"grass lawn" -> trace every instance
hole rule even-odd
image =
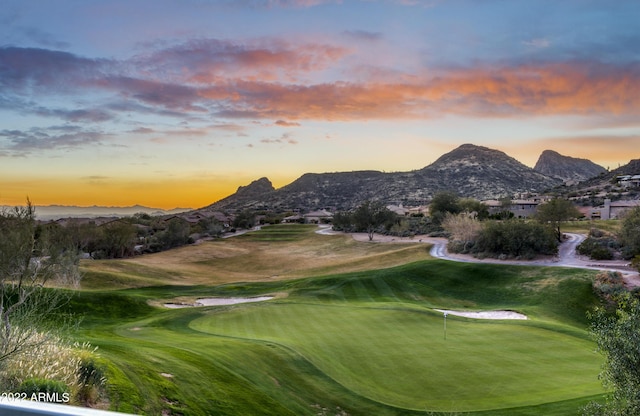
[[[607,231],[614,234],[618,232],[620,227],[620,220],[584,220],[580,221],[569,221],[561,224],[561,228],[563,232],[568,232],[579,233],[587,235],[592,228],[596,228],[602,230]]]
[[[265,305],[237,308],[226,313],[213,312],[190,323],[192,329],[211,334],[274,344],[297,351],[325,374],[358,395],[402,409],[444,411],[469,411],[506,408],[560,401],[602,392],[596,376],[600,362],[590,341],[541,325],[477,320],[448,317],[447,340],[443,335],[443,315],[412,308],[402,309],[400,305],[381,307],[346,305],[271,303]]]
[[[425,245],[356,243],[341,236],[317,236],[311,228],[273,227],[258,233],[193,249],[193,258],[181,250],[120,262],[106,262],[94,267],[90,290],[80,291],[69,306],[70,311],[84,316],[79,335],[98,347],[108,367],[111,406],[115,410],[143,414],[226,415],[334,415],[344,411],[350,415],[403,415],[466,412],[477,416],[577,414],[589,399],[602,399],[603,390],[597,377],[602,361],[586,331],[586,311],[597,303],[591,291],[592,271],[563,268],[526,267],[460,263],[429,259]],[[280,297],[267,302],[203,308],[170,310],[149,306],[160,299],[218,296],[253,296],[278,293]],[[509,309],[529,315],[528,321],[488,321],[447,316],[447,337],[445,341],[443,316],[432,308],[480,310]],[[276,256],[271,263],[259,250],[284,256],[287,262],[312,258],[326,252],[328,260],[288,266]],[[286,278],[264,279],[255,277],[261,266],[284,275],[283,268],[294,270]],[[101,289],[97,271],[121,279],[118,288]],[[245,275],[246,279],[219,278],[219,268]],[[244,255],[244,265],[227,253],[256,250],[258,254]],[[134,276],[130,288],[124,288],[128,276]],[[185,271],[181,271],[178,259],[185,261]]]
[[[315,234],[316,226],[300,225],[266,226],[260,231],[228,239],[221,239],[153,254],[122,260],[82,261],[81,268],[84,274],[82,289],[108,289],[168,285],[206,285],[211,286],[241,281],[268,281],[390,267],[428,258],[428,246],[424,244],[372,244],[354,241],[351,237],[343,235],[323,236]]]

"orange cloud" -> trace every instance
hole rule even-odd
[[[637,65],[623,66],[574,63],[531,66],[453,70],[431,78],[413,82],[387,83],[363,83],[341,82],[307,85],[238,80],[199,89],[201,98],[220,101],[223,115],[235,117],[339,120],[370,119],[420,118],[451,114],[467,115],[479,117],[504,117],[528,115],[573,114],[636,114],[640,109],[640,71]]]
[[[160,50],[145,56],[138,56],[130,61],[148,76],[161,76],[179,83],[184,82],[198,85],[215,83],[228,78],[251,80],[261,80],[296,79],[299,75],[325,69],[351,52],[342,46],[314,43],[294,43],[271,38],[244,42],[236,42],[214,39],[192,40],[182,44]]]
[[[283,120],[277,120],[275,123],[275,125],[283,127],[299,127],[300,125],[300,123],[294,122],[290,122]]]
[[[585,114],[602,112],[616,114],[636,112],[640,109],[640,68],[636,65],[620,66],[580,62],[552,64],[529,66],[456,71],[436,82],[432,91],[445,100],[452,94],[457,94],[466,101],[463,105],[473,112],[483,113],[483,107],[489,115],[514,112],[533,114]]]
[[[38,49],[0,48],[0,56],[7,57],[10,64],[0,69],[0,83],[7,91],[20,94],[26,85],[36,84],[45,92],[57,94],[61,91],[84,93],[91,87],[120,98],[106,108],[95,108],[90,112],[65,112],[64,117],[100,120],[131,112],[177,117],[192,116],[298,121],[304,119],[323,120],[412,119],[431,118],[449,114],[477,117],[517,117],[533,115],[586,115],[613,116],[621,120],[640,113],[640,63],[620,64],[582,61],[459,68],[425,74],[403,74],[381,77],[369,71],[369,77],[363,77],[356,64],[350,72],[342,58],[352,52],[344,47],[317,43],[291,42],[275,39],[257,40],[240,43],[210,39],[192,41],[122,62],[84,59],[67,53],[54,53]],[[29,106],[23,100],[21,111],[51,116],[60,115],[60,111]],[[324,70],[344,76],[344,80],[312,83],[308,80],[321,75]]]

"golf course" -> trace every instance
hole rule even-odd
[[[120,260],[85,260],[81,265],[84,276],[81,287],[68,306],[68,311],[82,318],[74,337],[96,346],[107,377],[108,409],[129,413],[160,415],[447,415],[576,415],[591,400],[604,400],[604,390],[598,377],[603,360],[588,332],[587,312],[599,303],[591,287],[596,271],[574,268],[463,263],[431,258],[428,244],[417,242],[400,244],[359,242],[347,235],[319,235],[314,225],[276,225],[232,238],[209,241],[164,252]],[[437,311],[512,311],[525,315],[527,319],[475,319]],[[193,307],[201,298],[254,298],[255,302]]]

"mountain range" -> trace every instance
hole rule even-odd
[[[131,216],[137,213],[145,213],[154,216],[176,214],[191,210],[191,208],[178,208],[166,210],[138,205],[124,207],[114,206],[78,206],[56,205],[49,205],[47,206],[36,206],[35,211],[37,219],[45,221],[62,218],[85,218],[108,217],[120,217]],[[10,207],[0,207],[5,209]]]
[[[439,158],[431,164],[421,169],[404,172],[387,173],[373,170],[325,173],[306,173],[286,186],[276,189],[268,178],[264,177],[256,180],[245,186],[240,186],[235,193],[199,210],[222,211],[233,211],[247,209],[264,209],[280,211],[307,211],[325,208],[333,210],[350,210],[367,200],[379,201],[389,204],[402,204],[406,206],[426,205],[437,192],[448,190],[464,197],[470,197],[482,200],[514,196],[518,194],[541,192],[552,189],[557,193],[603,188],[613,183],[616,176],[640,173],[640,159],[631,160],[629,164],[610,171],[588,160],[564,156],[552,150],[544,150],[533,169],[500,151],[471,144],[464,144]],[[123,207],[50,205],[36,207],[37,218],[47,220],[68,217],[120,217],[142,212],[151,215],[169,215],[192,211],[189,207],[166,210],[138,205]]]
[[[379,201],[389,204],[402,204],[406,206],[415,206],[427,204],[437,192],[448,190],[463,196],[481,200],[508,197],[524,193],[542,192],[562,184],[567,181],[575,181],[601,174],[607,170],[590,161],[561,155],[553,151],[544,151],[534,169],[525,165],[501,151],[471,144],[464,144],[443,155],[430,165],[418,170],[387,173],[372,170],[364,171],[324,173],[307,173],[284,187],[275,189],[269,179],[264,177],[238,188],[237,192],[204,208],[210,210],[268,209],[275,210],[310,210],[324,208],[339,210],[352,209],[367,200]]]

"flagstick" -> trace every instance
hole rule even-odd
[[[447,312],[444,312],[444,340],[446,340],[446,324]]]

